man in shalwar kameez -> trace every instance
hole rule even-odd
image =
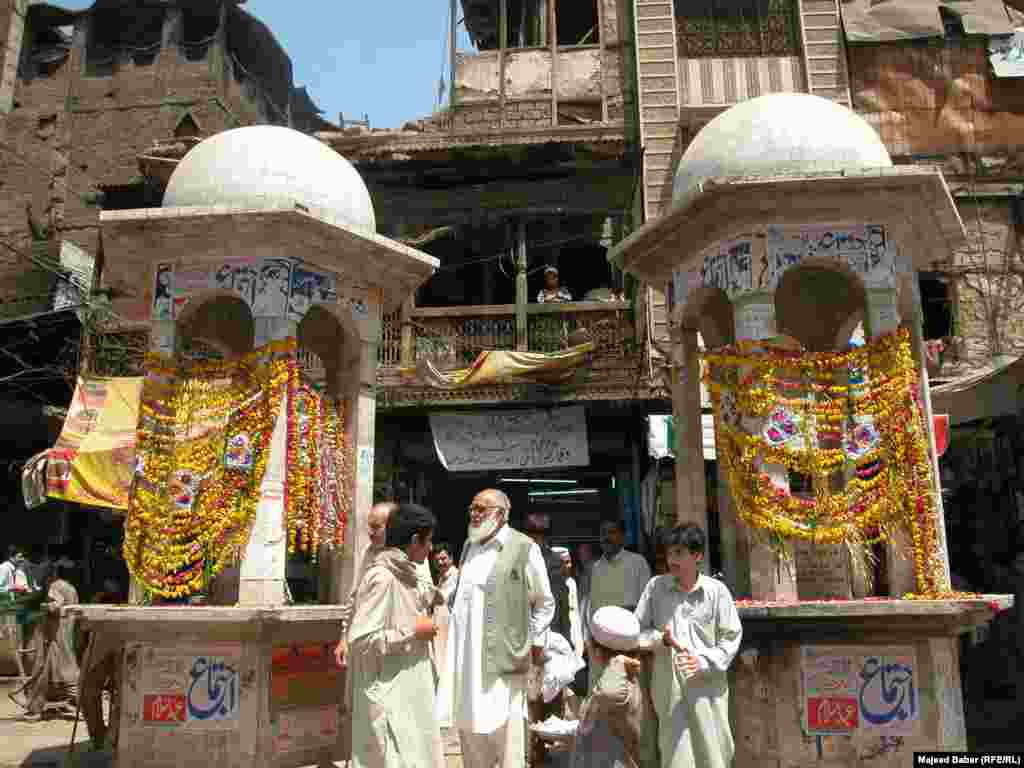
[[[665,542],[669,573],[653,578],[645,588],[635,612],[642,631],[640,644],[654,653],[652,697],[657,718],[662,768],[730,768],[735,752],[729,721],[728,686],[727,671],[740,646],[742,630],[738,613],[728,588],[717,580],[699,573],[707,538],[697,524],[687,523],[667,531]]]
[[[352,681],[352,768],[441,768],[444,764],[440,732],[434,711],[434,674],[429,651],[436,630],[428,612],[431,600],[419,587],[417,565],[429,557],[436,520],[428,510],[409,503],[392,511],[387,526],[385,547],[371,554],[372,559],[363,574],[355,603],[355,612],[348,633],[347,661]]]
[[[458,584],[452,599],[445,673],[438,690],[439,721],[458,729],[464,768],[522,768],[526,760],[526,680],[531,663],[542,666],[548,629],[555,612],[555,602],[550,587],[547,568],[538,545],[507,525],[511,504],[506,494],[496,489],[486,489],[475,496],[469,509],[470,522],[459,568]]]

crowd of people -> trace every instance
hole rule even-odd
[[[489,489],[477,493],[469,507],[469,527],[457,566],[449,545],[432,541],[437,521],[429,510],[414,504],[377,503],[369,515],[370,545],[344,609],[341,635],[334,656],[346,669],[352,768],[397,768],[443,766],[442,731],[457,731],[466,768],[515,768],[544,760],[543,741],[532,741],[528,725],[564,715],[577,719],[569,763],[574,768],[724,768],[732,762],[734,746],[729,723],[727,671],[739,648],[743,629],[730,593],[722,583],[701,573],[706,541],[702,528],[687,523],[664,532],[667,573],[652,577],[645,557],[623,549],[625,534],[620,520],[601,524],[601,558],[576,573],[569,549],[548,546],[549,520],[543,515],[528,515],[522,532],[509,527],[510,499],[501,490]],[[562,682],[560,694],[539,696],[535,684],[564,648],[587,661],[584,673]]]

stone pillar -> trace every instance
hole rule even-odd
[[[274,606],[284,604],[287,552],[287,530],[285,524],[284,493],[287,471],[287,429],[288,399],[287,393],[283,398],[275,422],[265,474],[261,485],[260,496],[248,543],[241,562],[238,606]],[[261,319],[255,322],[255,347],[260,347],[274,340],[282,340],[297,335],[297,324],[285,319]]]
[[[353,503],[342,552],[332,561],[331,602],[342,602],[351,589],[355,577],[362,565],[361,560],[369,545],[368,514],[374,502],[373,489],[376,400],[375,381],[381,325],[381,304],[378,300],[370,303],[370,316],[359,323],[359,340],[358,375],[351,377],[344,388],[338,390],[345,393],[350,406],[346,413],[346,429],[351,430],[353,455],[349,458],[355,464],[354,483],[351,491]]]
[[[526,225],[524,221],[519,221],[517,230],[515,252],[515,261],[517,274],[516,279],[515,333],[516,351],[528,351],[528,328],[527,305],[529,301],[528,292],[526,234]]]
[[[706,489],[703,452],[700,365],[697,334],[695,330],[683,328],[673,335],[673,360],[675,364],[675,374],[672,379],[674,420],[677,441],[675,467],[676,518],[678,523],[693,522],[708,530]],[[706,557],[703,562],[705,573],[709,566]]]
[[[281,400],[281,407],[276,419],[265,474],[261,485],[260,496],[248,543],[240,566],[239,606],[277,606],[285,603],[285,574],[287,554],[287,533],[284,521],[284,493],[287,457],[287,423],[288,399],[287,395]]]
[[[739,574],[749,570],[751,596],[755,601],[797,600],[796,568],[791,557],[784,557],[771,547],[758,541],[747,526],[741,522],[737,526],[737,570]],[[759,292],[746,295],[735,302],[735,325],[737,341],[760,341],[777,336],[774,299],[772,294]],[[788,470],[782,466],[765,463],[761,467],[777,488],[789,490]],[[744,427],[751,430],[760,428],[759,420],[745,418]],[[725,474],[720,464],[719,483],[725,483]],[[750,372],[742,367],[738,374],[740,378]],[[746,563],[742,558],[746,548]]]

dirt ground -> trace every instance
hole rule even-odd
[[[80,721],[75,736],[75,748],[73,757],[69,748],[75,723],[70,719],[51,719],[39,722],[24,722],[20,717],[22,710],[11,701],[9,694],[17,689],[18,681],[12,678],[0,678],[0,768],[108,768],[112,763],[110,752],[93,752],[84,721]]]

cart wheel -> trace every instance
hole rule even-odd
[[[116,746],[119,716],[118,652],[111,652],[88,670],[83,670],[80,690],[81,708],[92,742],[98,748],[108,743],[111,747]]]

